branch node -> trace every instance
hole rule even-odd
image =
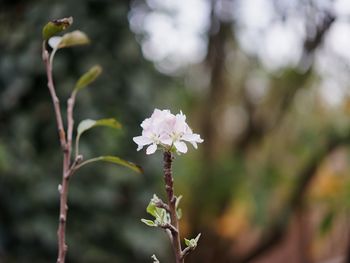
[[[66,222],[66,219],[64,215],[62,213],[60,216],[60,223],[63,224]]]

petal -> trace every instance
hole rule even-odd
[[[163,138],[160,138],[160,142],[165,145],[169,145],[170,146],[173,142],[172,138],[171,138],[168,136],[163,136]]]
[[[155,143],[151,144],[151,145],[147,147],[146,152],[147,155],[153,154],[157,149],[157,145]]]
[[[181,152],[182,153],[186,153],[188,149],[186,144],[183,142],[179,141],[175,141],[174,144],[175,148],[176,146],[177,151]]]
[[[138,146],[137,151],[141,151],[139,150],[143,149],[143,146]]]
[[[149,138],[144,136],[136,136],[138,137],[133,137],[133,141],[140,146],[144,146],[152,143],[154,142]]]
[[[181,139],[192,143],[192,142],[201,143],[203,142],[203,139],[201,139],[199,134],[187,133],[188,134],[184,134],[181,138]]]
[[[192,141],[193,142],[190,142],[193,146],[196,150],[198,148],[197,143]]]

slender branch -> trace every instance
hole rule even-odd
[[[58,254],[57,263],[64,263],[65,261],[66,253],[68,249],[65,238],[67,215],[68,208],[67,203],[68,195],[69,177],[75,171],[70,168],[71,142],[71,137],[73,124],[72,113],[74,102],[69,106],[68,113],[68,136],[68,141],[67,141],[65,129],[64,128],[59,100],[56,93],[52,73],[52,60],[53,54],[49,55],[48,51],[46,49],[46,44],[47,43],[43,42],[42,51],[42,55],[44,63],[46,67],[46,71],[48,82],[48,87],[52,100],[54,108],[56,119],[59,137],[63,153],[63,170],[61,186],[59,189],[60,195],[60,208],[58,229],[57,233],[58,237]]]
[[[178,229],[173,226],[174,225],[168,224],[164,224],[166,225],[160,225],[159,227],[170,231],[171,235],[171,236],[175,234],[178,234]]]
[[[45,47],[46,43],[44,41],[43,44],[42,49],[43,47],[42,55],[46,68],[46,72],[48,81],[47,85],[53,102],[56,119],[59,136],[60,141],[63,151],[67,150],[66,149],[66,138],[64,126],[63,124],[61,112],[59,100],[56,93],[53,81],[52,72],[52,64],[50,63],[50,59],[49,54]]]
[[[182,252],[181,258],[183,259],[191,252],[196,248],[194,247],[186,247]]]
[[[176,212],[176,198],[174,194],[173,180],[171,167],[172,163],[172,156],[171,152],[167,151],[165,152],[164,153],[164,177],[168,202],[169,212],[170,213],[171,225],[177,230],[175,231],[171,231],[172,243],[173,248],[176,260],[176,263],[184,263],[184,260],[182,256],[182,252],[180,239],[179,228],[178,220]]]

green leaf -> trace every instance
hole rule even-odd
[[[122,159],[116,156],[101,156],[101,161],[109,162],[112,163],[116,164],[129,168],[134,171],[139,173],[143,173],[143,169],[139,166],[133,163]]]
[[[81,134],[90,129],[99,126],[105,126],[117,129],[120,129],[122,126],[118,121],[113,118],[108,118],[110,119],[103,119],[97,120],[87,119],[80,122],[77,129],[78,135],[79,136],[81,136]]]
[[[147,207],[146,209],[147,213],[148,213],[153,216],[156,217],[157,217],[157,209],[156,205],[152,202],[150,202]]]
[[[64,18],[51,21],[46,24],[43,28],[42,32],[42,36],[44,40],[47,40],[52,37],[68,28],[73,22],[73,18],[71,17],[66,17],[68,18]]]
[[[186,246],[189,247],[191,246],[191,241],[185,238],[184,238]]]
[[[195,237],[197,238],[191,239],[190,240],[185,238],[184,241],[185,239],[185,243],[187,247],[193,248],[193,249],[197,247],[199,239],[201,235],[201,233],[200,233]]]
[[[80,45],[85,45],[90,43],[90,41],[86,34],[81,31],[77,30],[69,33],[64,34],[61,39],[57,47],[59,50],[59,48],[63,48]]]
[[[145,219],[141,219],[141,223],[142,222],[147,225],[151,227],[157,227],[157,226],[154,221]]]
[[[327,213],[322,220],[319,226],[319,230],[321,235],[322,236],[326,235],[332,228],[334,220],[335,215],[333,211],[331,211]]]
[[[74,91],[78,91],[85,87],[97,79],[97,77],[101,74],[102,70],[102,67],[98,65],[94,65],[89,71],[82,75],[76,83]]]
[[[76,167],[76,169],[78,169],[83,166],[89,163],[100,161],[108,162],[116,164],[129,168],[134,171],[139,173],[143,173],[143,171],[141,167],[133,163],[122,159],[116,156],[101,156],[90,159],[89,159],[83,162]]]

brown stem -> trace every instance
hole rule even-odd
[[[65,233],[67,217],[68,206],[67,205],[68,193],[69,179],[72,174],[75,170],[75,162],[70,168],[71,162],[71,152],[73,124],[73,109],[75,97],[74,92],[68,102],[67,117],[68,126],[68,130],[67,139],[64,127],[62,117],[61,110],[58,97],[57,97],[53,81],[52,72],[52,66],[49,54],[46,48],[46,44],[44,41],[43,45],[43,49],[42,53],[44,62],[46,67],[46,71],[48,82],[48,86],[54,107],[55,114],[57,125],[60,142],[62,148],[63,154],[63,171],[62,178],[61,187],[59,187],[60,197],[60,208],[58,229],[57,233],[58,237],[58,254],[57,263],[64,263],[67,250],[68,246],[67,248],[65,237]]]
[[[59,100],[56,94],[56,93],[53,81],[52,72],[52,64],[50,63],[49,54],[45,47],[45,42],[43,42],[43,60],[45,64],[46,68],[46,72],[48,81],[47,85],[53,102],[56,119],[59,136],[60,141],[63,152],[66,148],[66,138],[64,126],[63,124],[61,112]]]
[[[168,204],[171,221],[171,225],[178,231],[171,231],[172,243],[173,248],[176,260],[176,263],[184,263],[184,257],[182,256],[182,252],[180,239],[179,228],[178,220],[176,212],[176,197],[174,194],[173,180],[171,167],[172,163],[172,156],[171,152],[167,151],[165,152],[164,153],[164,178],[166,187],[166,191],[168,200]]]

